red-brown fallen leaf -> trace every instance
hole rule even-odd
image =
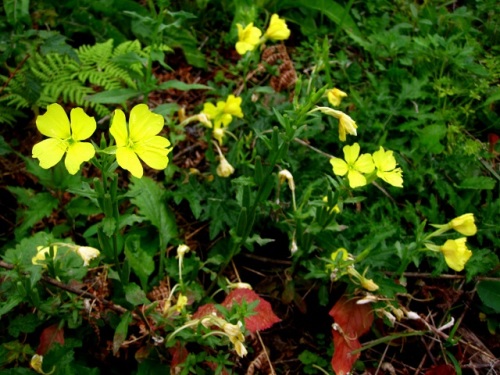
[[[189,353],[185,347],[180,342],[176,342],[175,346],[169,348],[169,351],[172,356],[172,359],[170,363],[170,366],[172,370],[176,370],[177,366],[185,362],[186,359]]]
[[[54,343],[59,343],[60,345],[64,345],[64,332],[63,328],[59,328],[59,324],[54,324],[45,328],[42,332],[40,336],[40,342],[36,352],[39,355],[45,355],[50,349]]]
[[[195,313],[192,316],[193,319],[198,319],[211,314],[217,311],[214,304],[210,303],[209,303],[199,307]]]
[[[352,351],[361,348],[358,338],[369,331],[374,319],[373,312],[368,304],[357,305],[355,299],[348,299],[343,295],[337,302],[330,311],[329,314],[334,318],[335,322],[338,326],[338,330],[333,329],[334,353],[331,363],[333,369],[337,375],[344,375],[348,373],[357,359],[359,358],[359,354],[352,354]]]
[[[349,373],[352,367],[360,355],[360,353],[352,354],[352,351],[361,348],[361,345],[357,339],[353,340],[350,340],[345,336],[335,330],[332,329],[334,346],[335,350],[331,361],[332,367],[336,375],[345,375]]]
[[[245,327],[252,333],[269,328],[276,323],[281,321],[281,319],[275,315],[269,302],[263,299],[256,293],[249,289],[239,288],[232,291],[224,300],[221,305],[229,309],[234,303],[241,304],[244,300],[247,305],[257,300],[260,301],[253,310],[254,314],[245,318]]]
[[[456,375],[456,373],[455,369],[452,365],[448,364],[443,364],[435,366],[426,371],[424,375]]]

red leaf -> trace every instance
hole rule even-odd
[[[355,354],[350,353],[354,350],[361,348],[358,338],[369,331],[374,319],[373,313],[369,304],[357,305],[355,299],[348,299],[343,295],[337,302],[330,311],[329,314],[334,318],[335,322],[338,326],[338,330],[333,329],[334,353],[331,363],[334,370],[337,375],[343,375],[348,373],[357,359],[359,358],[359,353]]]
[[[259,302],[253,311],[255,313],[245,319],[245,327],[252,333],[269,328],[276,323],[282,320],[276,316],[272,310],[270,303],[263,299],[256,293],[252,290],[248,289],[240,288],[232,291],[225,299],[222,303],[222,306],[229,308],[235,303],[240,304],[245,301],[247,305],[254,301],[258,300]]]
[[[348,299],[343,295],[337,302],[330,311],[329,313],[338,325],[342,328],[343,332],[349,335],[352,334],[359,337],[369,331],[374,319],[370,304],[365,304],[357,305],[355,299]]]
[[[192,316],[193,319],[198,319],[204,317],[204,316],[212,314],[213,312],[217,312],[217,311],[214,304],[210,303],[208,304],[207,304],[200,306],[197,310]]]
[[[456,373],[455,368],[451,365],[447,364],[443,364],[441,365],[433,366],[432,368],[427,371],[426,371],[424,375],[456,375]]]
[[[335,350],[332,359],[331,364],[335,374],[340,375],[346,375],[351,371],[352,367],[360,355],[360,353],[352,354],[351,351],[361,348],[361,345],[357,339],[352,340],[345,336],[335,330],[332,330],[334,346]]]
[[[189,353],[185,347],[179,342],[176,342],[175,346],[170,348],[169,349],[170,354],[172,355],[172,359],[170,363],[171,368],[174,369],[179,365],[185,362],[186,359]]]
[[[48,327],[43,330],[40,336],[40,342],[38,348],[36,352],[39,355],[45,355],[50,349],[54,343],[59,343],[60,345],[64,345],[64,332],[63,328],[59,328],[59,324],[55,324]]]

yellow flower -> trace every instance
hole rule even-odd
[[[39,262],[41,261],[45,261],[47,255],[51,256],[50,255],[50,246],[45,247],[43,246],[38,246],[37,249],[37,253],[32,259],[32,264],[36,265],[40,265],[47,266],[44,264]],[[52,246],[54,259],[57,254],[58,247],[56,246]]]
[[[100,251],[92,247],[81,246],[77,246],[76,253],[81,257],[84,262],[84,266],[88,266],[90,261],[100,255]]]
[[[465,265],[472,255],[472,253],[466,246],[466,239],[467,238],[463,237],[458,239],[452,240],[447,240],[444,245],[441,246],[440,249],[444,256],[446,262],[449,267],[458,272],[462,271]]]
[[[474,221],[474,215],[471,213],[467,213],[451,220],[449,224],[453,229],[462,234],[466,236],[471,236],[477,234],[477,228]]]
[[[226,178],[233,174],[235,169],[234,168],[227,160],[224,156],[221,155],[220,162],[216,170],[217,175],[221,177]]]
[[[223,138],[225,133],[225,129],[231,122],[234,116],[241,118],[244,117],[241,107],[242,98],[229,95],[226,101],[220,101],[215,105],[211,103],[205,103],[202,112],[211,123],[213,123],[213,136],[221,145],[223,142]],[[208,123],[204,124],[208,126]]]
[[[341,102],[344,97],[348,97],[346,93],[336,88],[332,88],[334,89],[327,90],[327,97],[330,104],[335,107],[339,106]]]
[[[236,44],[236,50],[240,55],[244,55],[246,52],[254,50],[256,46],[260,43],[260,38],[263,32],[258,28],[253,26],[253,23],[248,24],[244,29],[243,26],[237,23],[238,33],[238,41]]]
[[[175,308],[178,312],[181,312],[183,308],[187,305],[188,299],[187,297],[181,294],[178,295],[180,296],[178,296]]]
[[[355,143],[351,146],[346,145],[343,149],[345,161],[339,158],[333,158],[329,160],[333,167],[333,171],[336,175],[343,176],[347,174],[347,179],[348,177],[350,187],[354,188],[366,185],[367,183],[366,177],[362,174],[371,173],[375,169],[371,154],[364,154],[359,157],[360,147],[358,143]]]
[[[339,120],[339,140],[343,142],[346,141],[346,135],[349,134],[356,136],[357,134],[357,126],[354,120],[349,116],[343,112],[327,107],[317,107],[309,112],[310,113],[317,111],[319,111],[328,115],[334,117]]]
[[[341,212],[340,208],[337,203],[330,211],[330,215],[332,213],[337,213],[337,214]],[[324,196],[322,199],[323,202],[328,203],[328,196]]]
[[[278,175],[279,177],[279,183],[280,185],[286,180],[288,184],[290,190],[293,191],[295,190],[295,187],[293,175],[287,170],[285,169],[286,170],[281,170]]]
[[[279,18],[278,14],[273,14],[271,17],[270,23],[266,31],[264,36],[269,39],[274,40],[283,40],[288,39],[290,35],[290,31],[284,19]]]
[[[379,287],[372,279],[368,279],[364,277],[363,276],[360,280],[360,283],[363,288],[369,291],[375,291],[379,289]]]
[[[43,361],[43,357],[42,355],[34,354],[30,361],[30,366],[38,373],[44,375],[50,375],[54,373],[56,369],[54,365],[52,369],[50,372],[44,372],[42,367]]]
[[[65,166],[69,173],[73,175],[77,173],[82,163],[91,159],[95,154],[94,146],[88,142],[80,142],[91,136],[96,129],[96,122],[94,118],[87,115],[82,108],[73,108],[70,113],[71,122],[62,106],[58,104],[52,104],[47,107],[47,112],[43,115],[37,117],[36,124],[38,129],[41,133],[49,138],[38,143],[32,148],[32,157],[40,160],[40,166],[45,169],[50,168],[58,163],[66,152]]]
[[[396,161],[393,155],[393,151],[385,151],[381,145],[379,151],[374,152],[372,156],[375,167],[377,171],[377,176],[393,186],[403,188],[403,183],[402,172],[401,168],[396,168]]]
[[[131,172],[133,176],[140,178],[143,176],[143,168],[139,158],[153,169],[162,170],[166,168],[169,160],[167,156],[171,150],[169,141],[165,138],[157,135],[162,129],[164,125],[164,121],[163,116],[151,112],[146,104],[138,104],[131,110],[128,127],[127,126],[125,114],[119,109],[115,111],[111,126],[110,131],[116,142],[116,156],[118,165]]]

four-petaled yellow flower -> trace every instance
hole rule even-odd
[[[243,26],[237,23],[238,33],[238,41],[236,44],[236,49],[239,54],[242,55],[249,51],[253,51],[260,42],[260,38],[263,32],[258,28],[253,26],[253,23],[248,24],[244,29]]]
[[[449,224],[453,229],[462,234],[466,236],[471,236],[477,234],[477,228],[474,221],[474,215],[471,213],[467,213],[451,220]]]
[[[277,14],[273,14],[271,17],[270,23],[264,35],[265,38],[273,40],[283,40],[288,39],[290,35],[290,31],[284,19],[281,19]]]
[[[327,90],[327,97],[330,104],[335,107],[339,106],[341,102],[344,97],[347,97],[347,93],[344,92],[336,88],[332,88],[334,89]]]
[[[116,142],[116,156],[118,165],[123,168],[131,172],[133,176],[140,178],[143,176],[143,168],[139,158],[153,169],[162,170],[166,168],[169,160],[167,156],[171,150],[169,141],[162,136],[158,136],[164,125],[164,120],[163,116],[151,112],[146,104],[138,104],[131,110],[128,127],[125,115],[121,110],[115,110],[111,126],[110,131]]]
[[[458,272],[462,271],[465,265],[472,255],[472,253],[466,246],[466,236],[461,238],[448,240],[440,247],[440,251],[443,253],[446,262],[449,267]]]
[[[374,152],[372,156],[373,162],[377,171],[377,176],[393,186],[403,188],[403,183],[402,172],[401,168],[396,168],[396,161],[393,155],[393,151],[387,150],[386,152],[381,145],[378,151]]]
[[[32,150],[32,157],[40,160],[40,166],[45,169],[51,168],[59,162],[66,152],[65,166],[69,173],[73,175],[77,173],[82,163],[88,161],[94,157],[95,151],[94,146],[90,143],[81,141],[90,137],[96,129],[96,122],[94,118],[87,115],[82,108],[73,108],[70,113],[71,122],[62,106],[58,104],[50,104],[45,114],[38,117],[36,121],[37,128],[41,133],[50,138],[37,143]]]
[[[333,171],[336,175],[343,176],[347,174],[350,187],[354,188],[363,186],[367,184],[366,178],[363,174],[371,173],[375,168],[370,154],[365,154],[359,155],[360,147],[358,143],[355,143],[351,146],[346,145],[343,149],[345,161],[339,158],[333,158],[329,160],[333,167]]]
[[[216,105],[209,103],[205,103],[202,112],[213,124],[213,136],[221,145],[223,142],[223,138],[225,134],[225,128],[231,123],[233,116],[243,118],[243,113],[241,107],[242,98],[229,95],[226,101],[218,101]]]

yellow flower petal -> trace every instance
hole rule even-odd
[[[32,157],[40,160],[40,167],[46,169],[50,168],[57,164],[62,158],[68,148],[68,143],[69,142],[54,138],[49,138],[38,143],[33,146],[32,153]]]
[[[350,187],[353,188],[364,186],[368,183],[366,179],[361,173],[356,170],[349,170],[348,175],[347,175]]]
[[[70,123],[66,113],[63,108],[63,107],[58,104],[52,104],[47,107],[47,112],[43,115],[37,117],[36,122],[37,127],[41,134],[52,138],[56,138],[64,140],[71,137],[70,128]]]
[[[96,122],[94,117],[89,116],[84,112],[82,108],[73,108],[70,113],[72,137],[74,141],[79,141],[84,140],[88,138],[95,132],[96,128]]]
[[[118,165],[124,169],[130,171],[133,176],[139,178],[143,177],[143,168],[136,153],[129,148],[125,147],[119,147],[116,152],[116,156]]]
[[[381,171],[390,171],[396,168],[396,161],[393,155],[393,151],[385,151],[381,145],[379,150],[373,153],[373,161],[377,169]]]
[[[353,165],[356,161],[358,158],[360,150],[360,147],[358,143],[354,143],[352,146],[346,145],[343,149],[345,160],[349,165]]]
[[[402,172],[401,168],[397,168],[393,170],[388,172],[377,171],[377,176],[384,180],[386,182],[393,186],[402,188],[403,187],[403,183]]]
[[[474,216],[472,213],[468,213],[451,220],[450,224],[453,229],[462,234],[466,236],[471,236],[477,234],[477,228],[474,221]]]
[[[354,163],[353,168],[362,173],[372,173],[375,168],[375,167],[372,160],[372,156],[369,154],[362,154]]]
[[[94,157],[95,153],[94,147],[91,143],[87,142],[75,142],[68,147],[67,154],[65,160],[65,164],[66,168],[70,174],[74,175],[78,172],[82,163],[88,161]]]
[[[253,26],[253,23],[248,24],[244,29],[243,26],[237,23],[238,33],[238,41],[236,44],[236,50],[240,55],[244,55],[246,52],[254,50],[256,46],[260,43],[260,38],[262,34],[261,30]]]
[[[447,265],[454,270],[458,272],[462,271],[465,265],[472,255],[472,253],[466,246],[466,240],[468,240],[464,237],[459,239],[451,240],[447,240],[440,248],[445,258]]]
[[[165,169],[168,165],[169,159],[166,155],[172,150],[168,148],[171,144],[167,139],[160,136],[155,136],[145,142],[138,144],[134,147],[134,150],[140,158],[142,160],[149,166],[154,169],[161,170]]]
[[[332,165],[334,174],[341,176],[343,176],[348,172],[349,168],[346,162],[343,160],[339,158],[330,158],[330,164]]]
[[[92,247],[82,246],[80,246],[76,251],[79,256],[81,257],[84,262],[84,266],[88,266],[90,261],[100,255],[100,251]]]
[[[123,147],[128,145],[128,133],[125,114],[120,110],[118,109],[114,111],[113,119],[111,123],[110,132],[115,140],[117,147]]]
[[[135,142],[146,139],[148,139],[158,134],[163,129],[164,123],[164,116],[151,112],[146,104],[138,104],[131,111],[129,119],[129,137]]]
[[[327,97],[330,104],[335,107],[340,105],[341,102],[344,97],[348,97],[346,93],[336,88],[334,88],[330,90],[327,90]]]
[[[204,103],[203,109],[202,112],[204,114],[208,117],[208,119],[212,120],[217,116],[218,112],[218,111],[216,107],[213,103]]]
[[[229,95],[226,101],[223,111],[227,114],[233,115],[240,118],[243,118],[243,113],[241,108],[242,98],[240,97],[236,97],[233,95]]]
[[[284,19],[282,19],[276,14],[272,14],[269,26],[265,33],[265,37],[272,40],[283,40],[288,39],[290,35],[290,31]]]

